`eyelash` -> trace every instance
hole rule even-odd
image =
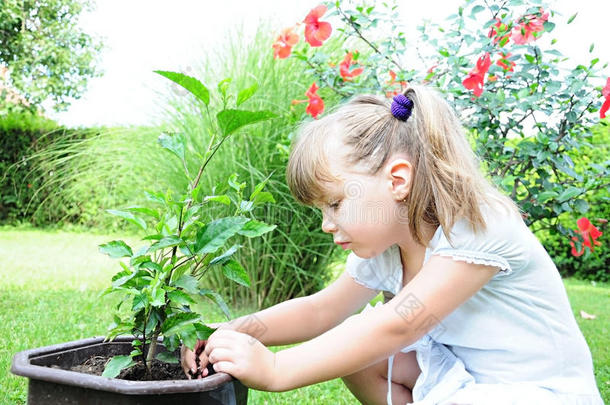
[[[332,209],[338,209],[340,207],[342,200],[338,200],[328,204],[328,206]]]

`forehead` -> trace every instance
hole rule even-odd
[[[351,165],[349,157],[353,147],[345,144],[343,140],[347,134],[345,126],[327,116],[320,120],[308,123],[302,130],[293,147],[287,169],[287,180],[292,193],[299,202],[309,205],[325,202],[332,196],[341,192],[344,183],[358,172],[367,172],[357,165]]]

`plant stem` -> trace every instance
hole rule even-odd
[[[145,362],[147,370],[147,376],[152,377],[151,365],[154,358],[158,341],[159,332],[155,331],[152,336],[150,345],[147,353]]]

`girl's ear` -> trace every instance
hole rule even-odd
[[[405,199],[410,192],[413,174],[413,165],[407,160],[399,157],[398,159],[390,160],[386,168],[386,176],[391,193],[396,201],[401,201]]]

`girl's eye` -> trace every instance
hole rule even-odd
[[[332,202],[327,205],[332,209],[338,209],[340,207],[342,200],[339,200]]]

